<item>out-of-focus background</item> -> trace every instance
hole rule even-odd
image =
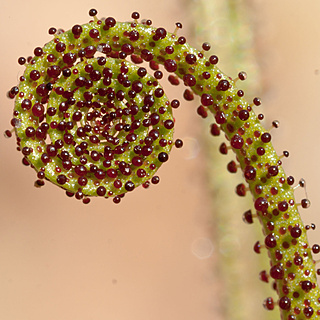
[[[252,252],[254,241],[262,239],[259,225],[249,226],[242,223],[241,214],[251,206],[249,197],[241,199],[235,195],[234,186],[242,181],[241,175],[231,176],[224,168],[233,156],[224,157],[216,151],[220,142],[209,136],[209,121],[203,121],[196,113],[197,103],[184,103],[175,113],[176,121],[175,137],[184,139],[185,145],[182,150],[173,150],[169,161],[159,171],[161,183],[146,190],[140,188],[125,197],[121,205],[115,205],[111,200],[95,199],[88,205],[66,197],[62,189],[48,183],[41,189],[34,188],[35,172],[21,164],[21,154],[15,151],[15,140],[0,137],[1,152],[0,169],[0,319],[9,320],[92,320],[133,320],[254,319],[279,319],[278,311],[268,312],[262,309],[262,302],[265,297],[274,295],[270,286],[257,280],[259,271],[268,267],[268,263]],[[249,79],[239,85],[250,99],[258,95],[262,97],[266,127],[274,119],[280,120],[280,128],[272,132],[274,146],[278,152],[289,150],[291,156],[283,161],[286,172],[295,176],[297,181],[302,177],[307,181],[308,196],[313,206],[302,214],[306,223],[319,222],[319,132],[320,44],[319,1],[279,0],[251,0],[227,1],[213,0],[111,1],[57,0],[53,2],[35,0],[25,1],[18,0],[0,2],[1,57],[0,62],[0,95],[1,107],[0,128],[2,132],[10,127],[13,103],[6,98],[6,92],[18,82],[24,68],[17,64],[17,57],[31,55],[35,46],[41,46],[52,38],[46,33],[50,26],[66,29],[89,20],[88,9],[97,8],[99,17],[112,16],[121,21],[129,21],[132,11],[139,11],[142,18],[150,18],[155,26],[162,26],[173,32],[177,21],[184,23],[180,33],[199,49],[203,40],[212,43],[212,52],[218,54],[222,70],[235,77],[239,71],[246,70]],[[316,230],[309,234],[311,244],[319,242],[320,232]],[[181,98],[182,88],[175,92],[169,87],[169,98]],[[297,201],[305,196],[303,190],[296,190]]]

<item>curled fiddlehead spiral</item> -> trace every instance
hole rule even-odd
[[[208,110],[214,115],[215,121],[211,128],[211,133],[218,136],[223,129],[230,146],[222,145],[219,150],[225,154],[231,148],[238,158],[227,165],[229,172],[241,170],[254,200],[255,215],[250,211],[245,212],[244,219],[251,224],[253,216],[257,215],[262,225],[264,234],[264,244],[257,243],[255,249],[258,253],[263,246],[269,251],[271,268],[260,275],[266,281],[271,278],[275,281],[274,287],[280,297],[276,304],[271,297],[266,299],[264,306],[271,311],[277,303],[283,319],[314,319],[320,316],[320,294],[316,278],[315,263],[307,240],[306,231],[299,214],[292,187],[295,179],[286,176],[281,166],[282,162],[272,146],[270,133],[261,125],[262,115],[256,115],[252,109],[261,104],[260,98],[255,98],[251,104],[244,100],[244,92],[236,87],[236,81],[225,75],[217,68],[218,58],[214,55],[206,57],[205,52],[211,48],[206,42],[202,46],[202,51],[192,48],[183,37],[168,32],[163,28],[153,28],[149,20],[138,24],[139,13],[132,13],[133,22],[117,22],[114,18],[96,19],[96,10],[89,10],[94,19],[87,24],[73,26],[71,30],[57,33],[50,29],[56,37],[42,48],[35,48],[34,57],[29,59],[25,72],[18,87],[13,87],[9,92],[9,97],[15,98],[14,116],[11,122],[14,127],[19,147],[24,156],[24,162],[33,166],[37,172],[40,184],[44,178],[67,190],[67,194],[88,202],[88,196],[112,196],[119,202],[124,193],[151,180],[156,184],[159,178],[154,175],[159,166],[168,159],[173,142],[172,134],[174,125],[171,109],[180,106],[177,100],[169,101],[158,82],[163,75],[158,66],[163,65],[172,84],[179,84],[179,77],[187,87],[183,98],[193,101],[194,95],[200,96],[201,104],[197,112],[205,118]],[[138,65],[146,61],[155,74],[149,75],[146,69]],[[242,184],[237,187],[237,193],[242,197],[248,188]],[[307,207],[310,203],[304,199],[300,206]],[[245,80],[245,73],[239,73],[238,79]],[[174,144],[179,148],[183,143],[178,139]],[[19,62],[24,65],[25,59],[20,57]]]

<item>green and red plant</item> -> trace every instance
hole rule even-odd
[[[55,38],[43,47],[34,48],[34,57],[19,58],[18,63],[27,66],[19,84],[8,92],[8,97],[15,100],[15,107],[11,123],[17,139],[18,149],[23,153],[23,164],[32,166],[37,172],[36,186],[42,186],[47,179],[65,190],[67,194],[89,204],[90,196],[113,197],[114,203],[119,203],[125,194],[140,185],[148,187],[150,183],[158,184],[160,178],[154,174],[162,163],[167,161],[172,146],[182,147],[182,140],[173,140],[174,119],[171,111],[181,105],[177,99],[170,101],[158,81],[164,76],[161,65],[169,75],[168,80],[173,86],[182,81],[187,88],[184,93],[185,100],[189,101],[199,96],[201,104],[197,111],[204,119],[210,111],[216,120],[211,126],[212,135],[217,136],[223,131],[228,141],[220,146],[221,153],[225,154],[232,150],[237,159],[228,163],[227,168],[231,173],[242,170],[246,184],[237,185],[237,192],[241,197],[249,190],[253,196],[254,214],[251,209],[244,213],[244,220],[250,224],[256,215],[261,223],[265,238],[263,243],[256,242],[255,251],[259,253],[262,247],[267,248],[271,265],[270,270],[261,272],[260,276],[263,281],[275,280],[274,288],[279,296],[277,303],[270,297],[264,301],[265,308],[271,310],[278,304],[283,320],[320,318],[320,294],[316,276],[320,271],[316,269],[312,253],[319,253],[319,245],[309,246],[305,228],[297,208],[307,208],[310,203],[306,198],[297,204],[293,192],[294,178],[284,174],[281,159],[287,152],[279,157],[272,146],[270,132],[261,125],[262,114],[255,115],[254,109],[261,104],[260,98],[256,98],[250,103],[244,99],[244,92],[236,87],[236,81],[246,79],[246,74],[241,71],[236,79],[230,78],[218,69],[218,56],[206,54],[210,49],[209,43],[203,43],[201,51],[191,47],[183,36],[176,35],[182,24],[177,22],[175,33],[169,33],[163,28],[153,28],[149,19],[139,23],[140,16],[136,11],[132,15],[133,22],[117,22],[114,18],[98,19],[96,9],[91,9],[89,13],[93,20],[83,25],[75,25],[67,32],[50,28],[49,33]],[[13,131],[7,130],[5,134],[10,137]],[[146,63],[153,74],[148,73]]]

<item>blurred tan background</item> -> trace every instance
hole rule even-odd
[[[249,304],[248,309],[267,314],[261,306],[263,298],[272,294],[270,288],[258,280],[259,259],[252,251],[252,246],[257,237],[245,244],[241,238],[234,238],[231,234],[221,239],[221,224],[217,224],[215,209],[224,205],[218,201],[213,204],[214,196],[208,190],[207,168],[221,162],[222,156],[218,154],[212,164],[207,164],[208,128],[196,114],[194,105],[186,103],[176,111],[176,137],[186,141],[183,150],[173,150],[169,161],[159,171],[161,183],[146,190],[140,188],[125,197],[121,205],[114,205],[111,200],[93,199],[89,205],[67,198],[62,190],[48,183],[41,189],[34,188],[35,172],[21,164],[21,155],[15,151],[15,141],[5,139],[1,134],[0,183],[0,319],[9,320],[92,320],[133,320],[158,320],[231,319],[228,311],[233,305],[223,280],[223,270],[229,263],[233,269],[241,268],[235,258],[245,257],[244,271],[248,269],[248,281],[232,293],[234,299],[241,295]],[[319,221],[320,204],[319,195],[319,147],[318,143],[320,70],[320,4],[317,0],[301,1],[297,0],[240,1],[228,1],[245,7],[239,23],[249,20],[252,49],[256,52],[256,66],[254,73],[259,82],[255,87],[256,92],[245,92],[248,97],[261,95],[266,124],[277,118],[281,128],[273,132],[273,143],[277,151],[290,150],[290,158],[284,161],[287,173],[306,180],[308,193],[313,206],[303,214],[306,223]],[[155,26],[162,26],[173,32],[176,21],[182,22],[184,27],[180,33],[187,36],[199,49],[201,44],[194,39],[202,19],[195,20],[194,10],[201,5],[206,11],[206,3],[201,1],[124,1],[22,1],[0,2],[0,29],[2,44],[0,66],[0,95],[1,107],[0,128],[2,132],[10,127],[13,103],[6,98],[6,91],[16,84],[24,68],[17,65],[17,57],[31,55],[34,48],[42,45],[51,39],[47,32],[50,26],[67,29],[74,25],[88,22],[88,9],[97,8],[99,17],[113,16],[120,21],[130,20],[132,11],[139,11],[142,18],[150,18]],[[218,54],[235,41],[232,37],[224,41],[223,33],[214,32],[223,18],[213,11],[209,32],[213,32],[212,52],[217,52],[221,62],[231,76],[243,70],[241,60],[235,62],[240,69],[229,69],[231,64]],[[251,233],[254,228],[260,232],[260,226],[245,226],[241,220],[241,206],[248,207],[246,200],[237,198],[234,192],[235,183],[228,192],[234,205],[232,222],[245,233]],[[320,239],[320,231],[310,233],[311,244]],[[181,97],[181,92],[170,91],[169,98]],[[305,196],[302,190],[296,190],[297,200]],[[256,274],[249,271],[255,264],[258,268]],[[228,21],[219,25],[228,30]],[[271,314],[274,320],[279,318],[276,311]],[[242,181],[240,175],[235,178],[236,184]],[[225,181],[230,181],[230,175],[226,172]],[[237,250],[229,253],[226,246]],[[224,161],[220,171],[226,170]],[[248,312],[246,319],[254,319]],[[252,289],[251,282],[257,286]]]

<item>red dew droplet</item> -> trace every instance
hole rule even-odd
[[[313,308],[309,306],[308,306],[306,307],[305,307],[303,311],[305,315],[307,318],[311,318],[314,312]]]
[[[276,166],[271,166],[268,168],[268,172],[270,176],[276,176],[278,173],[278,167]]]
[[[284,200],[284,201],[279,202],[278,205],[278,209],[283,212],[284,212],[288,209],[288,205],[287,201]]]
[[[193,75],[189,74],[185,74],[183,77],[184,84],[187,86],[190,86],[191,87],[195,85],[196,83],[196,79]]]
[[[238,196],[242,196],[242,197],[246,195],[246,187],[242,182],[240,185],[239,183],[236,187],[236,192]]]
[[[170,59],[166,59],[168,60],[165,60],[164,65],[165,69],[169,72],[175,72],[177,69],[177,64],[174,60]]]
[[[254,106],[255,105],[257,106],[261,105],[261,99],[257,97],[253,99]]]
[[[218,125],[216,124],[212,124],[210,128],[210,133],[214,136],[219,136],[220,134],[220,129]]]
[[[270,234],[265,237],[265,244],[268,248],[272,248],[276,247],[277,243],[276,239],[273,233]]]
[[[225,155],[226,154],[228,153],[228,149],[226,143],[223,142],[220,146],[219,149],[220,153]]]
[[[260,197],[255,200],[255,208],[257,211],[266,212],[266,211],[268,208],[268,203],[267,199],[263,198],[264,197]]]
[[[226,91],[230,88],[230,84],[229,81],[225,80],[220,80],[216,88],[218,92],[219,91]]]
[[[134,190],[135,186],[135,184],[131,181],[127,181],[125,184],[125,188],[127,191],[131,191]]]
[[[256,177],[256,169],[252,166],[246,166],[245,170],[244,171],[244,175],[245,179],[250,180],[254,180]]]
[[[302,232],[301,228],[297,227],[293,227],[293,229],[292,227],[290,233],[293,238],[299,238],[301,236]]]
[[[48,67],[47,72],[48,76],[52,78],[56,78],[60,76],[61,71],[60,67],[56,65],[55,65]]]
[[[62,185],[66,183],[67,179],[68,178],[64,175],[60,174],[61,175],[58,175],[56,180],[58,184]]]
[[[186,101],[192,101],[194,98],[194,96],[191,90],[187,89],[184,91],[184,92],[183,96]]]
[[[43,116],[44,115],[44,111],[45,109],[43,105],[39,103],[35,103],[33,107],[32,108],[32,112],[34,116],[39,117]]]
[[[218,111],[215,116],[215,121],[216,119],[217,124],[222,124],[226,122],[226,118],[224,112],[220,111]]]
[[[210,64],[214,64],[213,65],[217,64],[219,60],[217,56],[215,55],[213,55],[209,57],[209,60]]]
[[[271,135],[268,133],[266,132],[261,135],[261,140],[263,143],[267,143],[271,141]]]
[[[282,309],[287,311],[290,310],[291,306],[291,302],[290,298],[289,298],[285,296],[283,297],[281,297],[279,301],[279,307]]]
[[[235,162],[235,160],[234,162],[233,160],[229,162],[227,166],[227,170],[231,173],[236,173],[237,171],[237,166]]]
[[[154,176],[154,178],[153,176],[151,180],[152,184],[157,184],[161,181],[160,180],[159,176]]]
[[[253,219],[252,212],[251,210],[246,210],[248,211],[244,212],[242,218],[244,222],[248,224],[252,224],[253,223]]]
[[[97,195],[100,196],[104,196],[106,193],[106,188],[103,186],[99,186],[97,189]]]
[[[303,199],[302,198],[301,203],[302,208],[309,208],[310,206],[310,201],[307,199]]]
[[[241,149],[244,143],[244,141],[242,137],[240,135],[236,134],[231,138],[231,141],[230,142],[232,147],[236,149]]]
[[[255,252],[259,254],[260,254],[261,250],[261,245],[259,241],[257,241],[254,246],[254,248],[253,246],[254,252]]]
[[[265,299],[263,305],[265,309],[269,310],[273,310],[274,308],[274,302],[272,297],[269,297]]]
[[[312,251],[315,255],[316,254],[320,252],[320,246],[318,244],[314,244],[312,247]]]
[[[238,116],[240,120],[245,121],[249,118],[249,112],[246,110],[242,110],[240,111]]]
[[[175,147],[178,148],[182,148],[183,146],[183,141],[180,139],[176,139],[175,142]]]
[[[168,154],[165,152],[160,152],[158,156],[158,160],[161,162],[166,162],[169,158]]]
[[[195,64],[195,63],[197,59],[195,55],[193,54],[187,54],[185,58],[186,62],[189,64]]]
[[[179,85],[180,82],[178,77],[174,75],[169,75],[168,80],[171,84],[175,86]]]
[[[303,291],[308,292],[313,288],[312,282],[308,280],[304,281],[301,282],[301,287]]]
[[[264,270],[260,272],[259,275],[259,279],[264,282],[268,283],[269,281],[269,277],[266,271],[267,270]]]
[[[284,271],[281,265],[275,265],[270,268],[270,275],[273,279],[278,280],[283,279],[284,275]]]
[[[81,176],[81,177],[86,175],[87,171],[86,167],[82,165],[76,165],[74,169],[76,174],[79,176]]]
[[[118,176],[117,171],[117,170],[110,168],[112,169],[108,169],[106,172],[107,176],[111,178],[116,178]]]

